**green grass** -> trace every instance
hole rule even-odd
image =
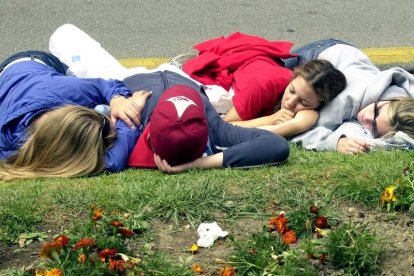
[[[231,225],[235,221],[246,216],[251,217],[267,218],[282,210],[290,210],[296,217],[300,217],[300,213],[308,210],[310,205],[316,205],[327,211],[329,216],[337,213],[334,207],[342,202],[353,203],[370,208],[377,208],[380,196],[385,187],[401,176],[404,168],[408,166],[414,169],[412,152],[402,151],[376,152],[355,156],[341,155],[334,152],[320,153],[302,150],[292,144],[290,160],[282,166],[266,166],[254,169],[223,169],[199,171],[191,171],[175,175],[168,175],[152,170],[130,170],[120,173],[87,178],[30,180],[2,183],[0,190],[0,242],[6,245],[13,245],[20,234],[44,231],[51,229],[56,233],[66,231],[80,231],[91,206],[101,207],[108,211],[130,212],[140,216],[142,220],[151,222],[151,219],[172,222],[176,225],[189,224],[196,228],[200,222],[214,220]],[[163,252],[155,252],[146,265],[157,271],[157,260],[168,258]],[[181,266],[166,266],[166,270],[182,270]],[[294,263],[295,257],[289,260]],[[414,199],[413,192],[409,195]]]

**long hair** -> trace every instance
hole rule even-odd
[[[0,164],[0,180],[7,181],[19,179],[47,177],[66,177],[96,175],[104,170],[104,154],[107,148],[111,146],[115,136],[110,124],[110,119],[91,109],[79,106],[64,106],[44,113],[40,120],[32,124],[28,131],[28,139],[15,154]]]
[[[330,62],[326,60],[316,59],[309,62],[299,67],[295,68],[295,77],[300,76],[308,82],[315,92],[321,105],[321,106],[328,103],[340,93],[344,90],[347,84],[346,79],[343,73],[335,68]]]
[[[392,129],[384,136],[387,137],[391,136],[399,131],[401,131],[405,133],[414,139],[414,98],[400,98],[396,100],[391,102],[388,109],[388,113]]]

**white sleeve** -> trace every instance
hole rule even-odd
[[[359,138],[368,140],[372,139],[372,135],[369,131],[364,129],[358,122],[354,121],[342,123],[335,131],[322,127],[317,127],[307,132],[292,139],[291,141],[295,143],[300,144],[303,148],[311,150],[322,151],[336,151],[338,141],[343,136],[351,138]]]

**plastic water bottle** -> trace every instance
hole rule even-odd
[[[72,62],[68,70],[68,75],[71,75],[79,77],[87,77],[87,74],[85,66],[82,64],[80,55],[76,55],[72,56]]]

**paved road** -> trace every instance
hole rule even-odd
[[[117,58],[138,57],[171,57],[188,50],[193,44],[206,39],[239,31],[262,36],[269,39],[291,40],[300,45],[317,39],[331,37],[342,39],[363,48],[377,47],[414,46],[414,0],[408,0],[292,0],[164,0],[150,0],[146,1],[128,0],[117,1],[109,0],[96,1],[88,0],[0,0],[1,31],[0,60],[19,50],[36,49],[48,50],[48,37],[59,26],[65,23],[73,23],[85,31],[98,41]]]

